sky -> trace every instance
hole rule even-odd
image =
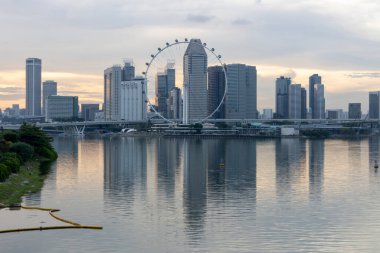
[[[133,59],[137,72],[141,73],[145,68],[145,62],[150,59],[150,54],[170,40],[186,38],[199,38],[216,49],[223,57],[224,63],[243,63],[257,66],[258,74],[258,109],[274,108],[275,79],[282,75],[292,78],[293,83],[299,83],[308,89],[308,77],[316,72],[322,76],[325,87],[326,109],[348,109],[348,102],[362,102],[362,112],[368,111],[368,92],[380,90],[380,14],[380,1],[372,0],[185,0],[178,1],[168,0],[85,0],[78,1],[60,0],[0,0],[0,108],[4,108],[18,102],[23,108],[25,104],[25,59],[29,57],[41,58],[43,66],[42,80],[57,80],[59,95],[78,95],[80,103],[101,103],[103,98],[103,70],[115,64],[121,64],[124,58]]]

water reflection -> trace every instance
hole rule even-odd
[[[309,190],[311,199],[320,199],[323,189],[324,166],[324,140],[313,140],[309,142]]]

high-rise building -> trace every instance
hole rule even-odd
[[[306,90],[305,88],[301,88],[301,119],[306,119],[307,117],[307,95]]]
[[[302,113],[302,88],[300,84],[291,84],[293,85],[289,85],[289,108],[288,112],[289,112],[288,118],[291,119],[301,119]]]
[[[309,77],[309,109],[312,114],[312,118],[316,118],[314,110],[313,110],[315,106],[314,97],[315,99],[314,90],[315,90],[314,87],[315,84],[322,84],[322,77],[317,74],[313,74],[313,75]]]
[[[325,104],[324,89],[324,85],[322,84],[314,84],[314,92],[313,90],[314,96],[314,107],[312,110],[313,115],[313,119],[324,119],[325,117]]]
[[[79,106],[78,103],[78,97],[76,96],[49,96],[46,101],[46,112],[45,116],[46,120],[76,120],[78,117]]]
[[[132,80],[128,81],[121,81],[121,87],[120,91],[121,95],[121,108],[120,119],[127,121],[147,121],[147,102],[146,97],[147,87],[147,83],[145,79],[141,77],[137,77]]]
[[[225,74],[222,66],[212,66],[208,68],[208,85],[207,89],[208,111],[208,115],[212,114],[216,109],[219,105],[224,96],[225,90]],[[217,119],[225,119],[225,100],[223,103],[219,108],[219,110],[215,112],[212,118]]]
[[[200,39],[191,39],[189,43],[183,58],[184,91],[183,106],[183,123],[187,124],[192,121],[201,120],[208,116],[207,111],[207,55]]]
[[[133,61],[129,59],[127,59],[124,61],[124,65],[122,69],[122,81],[129,81],[134,79],[135,77],[135,68],[133,64]]]
[[[226,96],[225,107],[225,115],[227,119],[252,119],[257,117],[257,98],[256,94],[257,86],[257,78],[256,67],[252,66],[248,66],[244,64],[230,64],[225,68],[227,69],[228,87]]]
[[[168,109],[167,110],[169,119],[181,119],[182,117],[182,106],[181,89],[174,87],[169,93],[169,97],[167,100]]]
[[[104,71],[104,105],[103,109],[104,113],[104,117],[106,121],[120,120],[120,101],[121,91],[120,93],[121,86],[122,74],[122,70],[121,66],[116,65],[110,68],[109,68]]]
[[[99,111],[99,104],[81,104],[81,115],[83,120],[86,121],[93,121],[95,120],[95,116]]]
[[[286,78],[282,76],[276,79],[276,118],[279,119],[287,119],[289,116],[289,87],[291,84],[291,78]]]
[[[274,118],[273,117],[273,113],[272,109],[263,109],[263,112],[262,119],[266,119],[266,120]]]
[[[57,95],[57,82],[50,80],[46,80],[48,81],[43,82],[42,101],[43,106],[42,107],[42,111],[45,116],[45,105],[47,97],[50,96]]]
[[[369,119],[379,119],[380,117],[380,91],[376,91],[372,92],[369,92]]]
[[[26,111],[28,116],[41,116],[41,74],[42,68],[41,59],[35,58],[27,58],[26,61]]]
[[[342,109],[328,109],[330,110],[326,110],[326,119],[342,119],[344,118],[344,114]]]
[[[361,103],[349,103],[348,108],[348,118],[351,119],[361,119],[362,114],[361,109]]]
[[[155,90],[156,100],[156,107],[158,111],[162,116],[166,117],[168,116],[167,107],[167,99],[169,98],[169,94],[171,90],[175,87],[175,71],[174,64],[172,63],[168,63],[166,67],[165,72],[161,73],[157,73],[156,80],[156,87],[155,85],[156,91]]]

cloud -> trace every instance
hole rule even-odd
[[[251,24],[251,21],[247,19],[241,18],[239,18],[232,21],[233,26],[234,25],[247,25]]]
[[[0,87],[0,93],[15,94],[22,92],[24,92],[24,89],[20,87]]]
[[[214,16],[204,15],[197,15],[189,14],[187,17],[187,21],[201,23],[205,23],[210,21],[214,19],[215,18]]]
[[[380,72],[373,72],[371,73],[354,73],[346,75],[347,77],[354,78],[380,78]]]

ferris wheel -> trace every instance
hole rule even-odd
[[[200,39],[185,39],[181,41],[176,39],[172,44],[168,42],[162,47],[158,47],[156,53],[150,54],[151,58],[146,64],[146,69],[143,73],[147,83],[147,91],[145,94],[148,107],[151,114],[169,123],[182,123],[186,124],[195,123],[201,123],[213,117],[222,115],[224,108],[224,101],[226,96],[228,85],[227,75],[225,66],[221,59],[221,55],[217,54],[214,48],[209,47],[206,43],[202,43]]]

